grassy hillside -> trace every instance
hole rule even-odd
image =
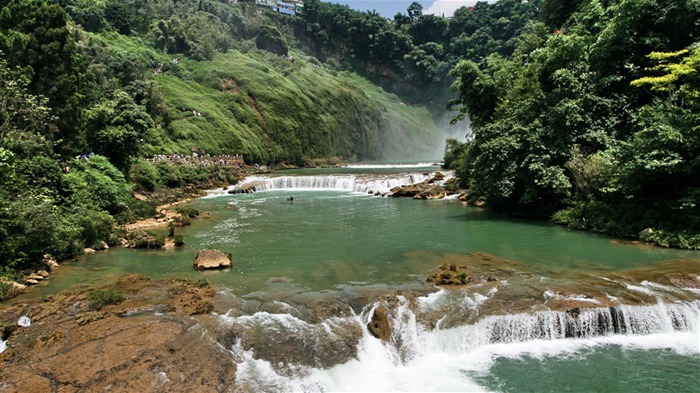
[[[427,158],[444,139],[442,131],[435,126],[427,110],[403,104],[395,95],[387,93],[361,77],[347,72],[336,72],[315,60],[298,53],[293,53],[293,60],[253,48],[245,54],[237,50],[215,55],[212,61],[183,60],[153,78],[161,88],[168,110],[169,124],[157,129],[151,142],[155,150],[170,152],[188,152],[193,146],[211,153],[243,153],[250,161],[301,164],[306,160],[325,157],[338,157],[350,160],[369,160]]]

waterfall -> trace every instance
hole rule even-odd
[[[391,188],[419,183],[430,179],[436,175],[432,173],[371,174],[353,175],[326,175],[304,176],[252,176],[247,178],[242,182],[228,189],[220,189],[209,191],[209,196],[218,196],[230,193],[269,191],[334,191],[384,195],[389,194]],[[445,180],[453,177],[453,173],[447,172]]]
[[[631,335],[649,335],[653,334],[683,332],[697,334],[700,330],[700,301],[684,303],[659,303],[655,305],[631,306],[623,305],[606,308],[573,309],[568,311],[542,311],[538,312],[485,317],[473,325],[462,326],[435,332],[444,339],[435,342],[444,349],[460,348],[465,351],[495,343],[514,343],[538,340],[554,340],[572,338],[588,339],[618,334]]]
[[[370,335],[365,327],[380,305],[379,301],[367,307],[358,315],[324,322],[315,327],[288,315],[283,317],[265,313],[256,313],[256,333],[262,336],[281,337],[280,345],[290,344],[289,337],[304,335],[303,344],[297,344],[302,352],[310,350],[308,344],[343,337],[347,340],[349,332],[360,336],[348,342],[356,342],[355,353],[344,362],[322,367],[311,364],[282,364],[275,357],[263,358],[254,355],[251,349],[244,350],[237,341],[231,351],[238,366],[237,378],[252,390],[313,391],[402,391],[407,390],[484,391],[483,387],[470,376],[487,373],[497,359],[527,357],[560,356],[608,345],[635,348],[668,348],[685,353],[697,354],[700,328],[700,301],[631,306],[627,305],[605,308],[596,308],[486,316],[472,324],[443,329],[426,327],[419,320],[425,304],[420,298],[412,308],[410,302],[398,295],[388,316],[392,327],[391,337],[385,342]],[[249,325],[251,317],[237,317],[227,323]]]

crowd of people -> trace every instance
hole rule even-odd
[[[163,162],[169,162],[177,164],[198,164],[207,166],[210,165],[217,165],[227,167],[241,167],[244,163],[243,156],[239,154],[232,155],[226,154],[212,156],[212,155],[201,152],[193,152],[189,155],[181,154],[161,154],[157,155],[147,160],[152,163]]]

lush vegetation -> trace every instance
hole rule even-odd
[[[461,116],[469,116],[473,127],[473,137],[466,143],[450,142],[447,161],[458,169],[463,185],[477,195],[486,197],[491,208],[515,214],[553,217],[554,221],[575,228],[589,229],[634,238],[645,228],[655,229],[648,237],[659,244],[687,248],[700,248],[700,74],[700,3],[695,1],[589,0],[572,2],[576,6],[566,9],[545,1],[542,8],[541,22],[529,24],[523,34],[517,37],[513,54],[493,53],[480,62],[463,60],[451,71],[456,80]]]
[[[150,162],[144,158],[165,154],[190,155],[193,150],[214,154],[242,154],[247,163],[302,165],[318,159],[372,160],[429,156],[443,139],[425,107],[406,105],[403,100],[342,67],[337,60],[325,63],[302,52],[292,27],[305,24],[303,19],[262,12],[250,3],[232,4],[210,0],[8,0],[0,5],[0,264],[3,274],[13,274],[49,254],[58,258],[71,256],[97,243],[116,243],[115,225],[155,214],[153,203],[135,199],[132,192],[149,193],[164,188],[201,186],[236,182],[236,173],[218,166],[180,165],[168,161]]]
[[[467,143],[448,142],[445,163],[458,169],[463,185],[498,210],[516,214],[552,217],[565,225],[630,237],[650,226],[656,243],[693,248],[700,244],[698,149],[700,7],[696,1],[606,0],[502,0],[459,9],[451,19],[423,13],[418,2],[388,21],[378,15],[316,0],[306,1],[303,15],[290,17],[260,10],[248,0],[236,4],[215,0],[6,0],[0,6],[0,272],[9,276],[49,254],[62,259],[98,243],[117,241],[115,225],[155,214],[153,204],[133,198],[135,193],[235,182],[237,174],[223,167],[148,161],[149,156],[168,154],[242,154],[247,163],[301,165],[321,159],[365,160],[429,158],[444,136],[436,124],[452,97],[457,120],[469,117],[474,130]],[[157,247],[159,239],[142,244]]]

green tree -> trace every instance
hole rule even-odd
[[[117,167],[126,172],[133,158],[137,156],[143,142],[147,137],[148,132],[153,126],[151,118],[144,107],[135,103],[130,95],[123,91],[116,91],[110,99],[104,100],[86,111],[85,118],[88,131],[88,143],[93,152],[106,156]]]
[[[75,62],[75,44],[67,25],[68,17],[62,8],[57,4],[50,4],[41,0],[9,0],[0,7],[0,49],[6,54],[9,67],[21,67],[26,75],[32,75],[28,86],[30,94],[46,96],[55,116],[48,124],[47,133],[52,139],[64,141],[58,148],[67,152],[75,150],[82,140],[78,119],[79,109],[77,101],[78,72]]]

